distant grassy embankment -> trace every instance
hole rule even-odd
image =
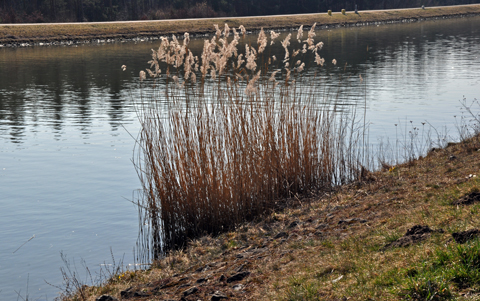
[[[247,30],[283,28],[294,27],[315,23],[319,26],[345,26],[368,22],[385,22],[400,21],[406,19],[425,19],[480,14],[480,4],[440,7],[374,11],[359,11],[358,15],[353,12],[348,12],[344,15],[339,12],[333,12],[331,16],[326,13],[295,15],[226,18],[206,19],[172,20],[126,22],[81,23],[10,25],[0,25],[0,44],[10,44],[67,41],[77,41],[97,39],[129,39],[137,37],[147,37],[188,32],[192,34],[212,32],[214,23],[219,24],[228,23],[230,27],[237,27],[243,25]]]

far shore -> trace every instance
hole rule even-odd
[[[417,8],[389,10],[365,11],[347,11],[345,15],[340,12],[332,12],[331,16],[326,13],[248,17],[231,17],[208,19],[193,19],[113,22],[69,23],[29,24],[0,24],[0,47],[16,47],[21,46],[74,44],[115,42],[116,41],[157,39],[161,36],[188,32],[192,35],[201,35],[214,32],[213,24],[218,24],[222,27],[224,23],[228,23],[230,27],[238,27],[242,25],[249,31],[255,31],[262,28],[271,30],[275,29],[296,28],[302,25],[308,26],[317,23],[317,28],[329,28],[336,27],[374,25],[391,23],[408,22],[480,15],[480,4],[467,5]]]

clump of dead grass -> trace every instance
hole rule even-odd
[[[326,103],[325,96],[314,83],[314,79],[305,80],[301,75],[305,65],[300,58],[310,56],[319,66],[325,63],[319,54],[324,43],[315,41],[315,23],[304,38],[302,26],[297,34],[298,48],[290,49],[291,34],[281,41],[285,54],[283,60],[277,63],[277,57],[266,55],[267,36],[262,29],[259,34],[256,47],[246,43],[244,53],[238,46],[245,32],[244,26],[231,29],[226,23],[223,29],[216,26],[216,35],[209,40],[205,40],[202,54],[196,56],[189,50],[189,35],[185,33],[184,40],[162,38],[161,46],[152,52],[151,68],[145,71],[151,76],[155,96],[150,103],[139,104],[138,113],[141,129],[137,142],[135,166],[143,186],[144,197],[139,204],[143,219],[149,226],[145,233],[148,238],[145,245],[154,259],[168,250],[182,248],[189,239],[208,234],[213,235],[234,229],[236,225],[253,219],[275,208],[279,200],[296,196],[304,196],[320,190],[328,190],[357,178],[361,169],[358,160],[361,149],[358,145],[360,135],[353,115],[336,112],[335,108],[318,104]],[[271,44],[278,35],[271,31]],[[141,71],[140,78],[145,78],[145,72]]]

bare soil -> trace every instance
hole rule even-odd
[[[470,229],[470,230],[459,232],[452,233],[452,236],[457,243],[462,244],[479,236],[480,234],[480,230],[476,229]]]
[[[480,202],[480,192],[474,191],[476,192],[472,192],[464,196],[459,199],[452,202],[452,205],[470,205],[477,202]]]
[[[433,230],[428,226],[416,225],[409,229],[408,229],[405,235],[390,243],[384,246],[383,251],[389,248],[402,247],[407,247],[414,244],[424,241],[430,237],[431,233],[436,232],[443,233],[443,229]]]

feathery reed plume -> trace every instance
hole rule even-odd
[[[242,35],[245,37],[246,31],[245,27],[242,25],[239,26],[239,30],[240,30]]]
[[[284,49],[285,49],[285,53],[284,62],[287,62],[289,58],[289,51],[288,46],[290,46],[291,33],[287,35],[287,36],[281,43]]]
[[[307,52],[307,45],[305,44],[304,43],[301,51],[303,55],[304,54]]]
[[[262,53],[265,49],[267,45],[267,37],[263,29],[262,27],[258,36],[257,43],[259,45],[258,50],[258,54]]]
[[[222,32],[219,28],[218,24],[214,24],[215,30],[216,30],[216,34],[217,38],[221,38],[220,37],[222,34]]]
[[[301,43],[301,39],[303,38],[303,26],[302,24],[298,30],[297,35],[298,44],[299,43]]]
[[[189,33],[185,32],[187,33],[184,33],[184,39],[183,44],[184,46],[188,46],[189,42],[190,42],[190,38]]]
[[[146,79],[146,76],[145,71],[141,70],[139,73],[140,82],[141,81],[142,81]]]
[[[317,65],[323,66],[323,65],[325,61],[325,59],[320,57],[320,56],[316,51],[315,54],[315,60],[314,60]]]
[[[164,77],[164,83],[152,85],[155,92],[150,95],[163,98],[139,103],[136,108],[141,128],[136,143],[134,163],[143,188],[143,195],[138,200],[142,241],[136,245],[143,247],[144,259],[156,259],[169,250],[183,247],[188,240],[206,234],[217,234],[274,209],[279,200],[298,195],[305,195],[346,183],[358,178],[358,136],[354,116],[347,116],[321,103],[327,103],[319,87],[309,80],[305,83],[299,74],[306,66],[301,60],[289,62],[290,33],[282,42],[286,54],[282,69],[257,65],[258,54],[263,52],[267,44],[265,33],[261,31],[258,38],[259,51],[245,44],[245,53],[238,53],[239,36],[233,28],[234,38],[228,43],[229,28],[226,24],[223,35],[215,24],[216,34],[211,40],[205,40],[200,62],[187,47],[189,41],[180,44],[174,35],[171,41],[162,38],[158,51],[153,51],[148,72],[155,82]],[[307,36],[313,46],[314,25]],[[315,48],[315,61],[324,63]],[[196,81],[197,64],[202,80]],[[240,33],[245,34],[245,28],[240,26]],[[167,71],[161,75],[160,66]],[[281,75],[284,80],[276,81]]]
[[[297,67],[297,72],[302,72],[303,71],[305,67],[305,63],[303,61],[300,65],[300,66]]]
[[[316,24],[315,22],[309,31],[307,35],[307,40],[305,42],[307,43],[309,51],[310,50],[316,50],[315,47],[314,42],[314,38],[316,35],[314,30],[316,26]]]
[[[276,38],[278,38],[280,34],[279,33],[275,33],[272,29],[272,31],[270,31],[271,42],[270,45],[273,45]]]
[[[300,52],[302,50],[298,49],[296,50],[294,50],[291,56],[293,58],[297,56]]]
[[[247,63],[245,67],[253,72],[255,71],[257,66],[256,61],[257,55],[257,51],[253,48],[246,44],[245,47],[246,49],[245,54],[247,61]]]
[[[230,29],[227,23],[225,23],[224,31],[223,33],[226,38],[228,38],[228,37],[230,33]]]

